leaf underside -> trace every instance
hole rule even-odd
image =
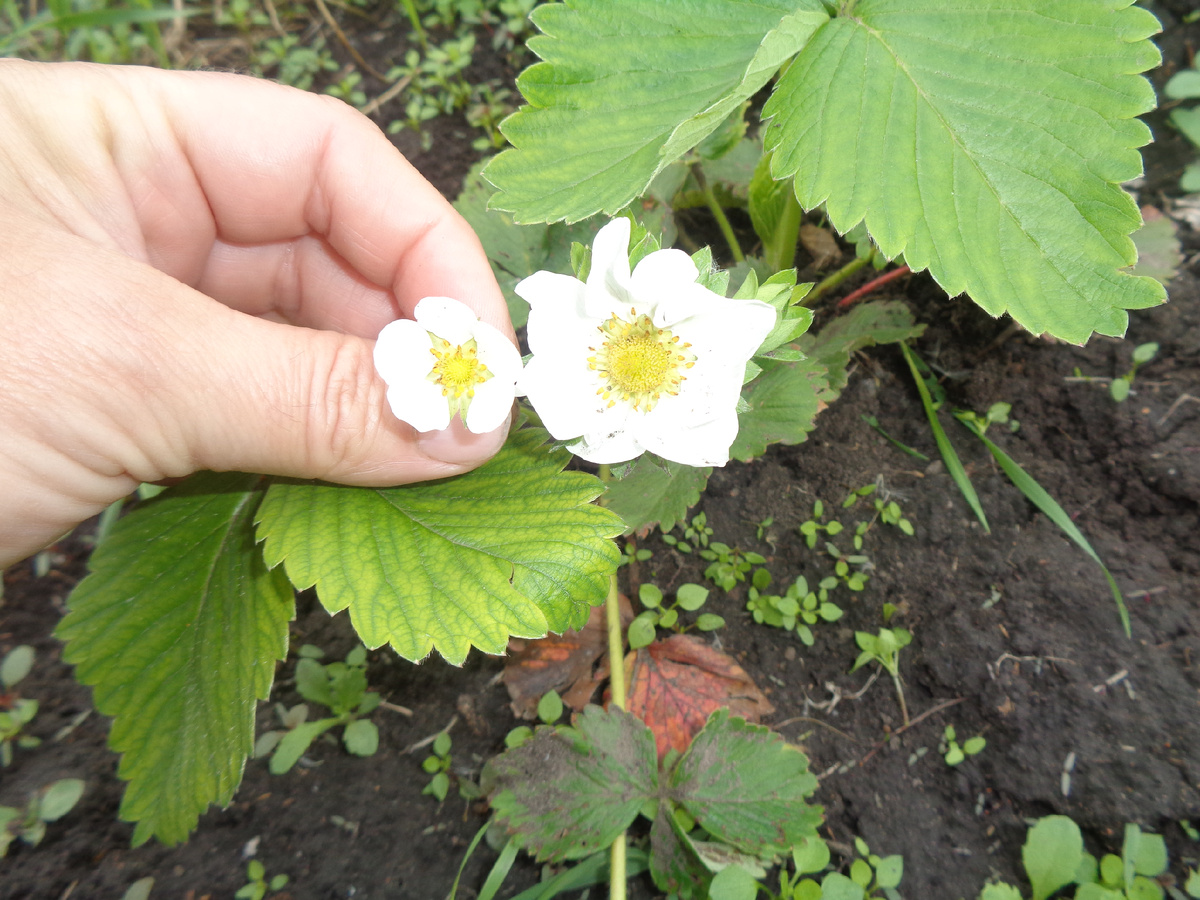
[[[616,516],[590,502],[601,492],[601,482],[587,474],[562,471],[569,454],[541,448],[542,433],[529,429],[516,432],[490,462],[466,475],[446,480],[386,489],[349,488],[322,483],[279,481],[271,486],[257,519],[268,565],[283,563],[291,582],[302,589],[315,585],[323,606],[332,613],[348,608],[356,631],[370,649],[388,642],[404,658],[417,661],[435,649],[453,664],[461,664],[472,646],[493,654],[504,653],[509,636],[534,637],[583,626],[590,607],[602,601],[620,555],[611,539],[624,529]]]
[[[108,744],[122,755],[118,775],[129,782],[119,811],[122,819],[137,822],[133,840],[135,846],[154,836],[167,845],[182,842],[210,803],[227,804],[240,780],[244,762],[253,747],[255,702],[268,696],[276,662],[287,654],[287,625],[294,613],[293,593],[285,578],[266,569],[254,540],[253,514],[264,493],[259,475],[201,473],[138,508],[119,521],[91,558],[92,573],[76,587],[56,635],[67,643],[63,659],[75,665],[78,680],[93,687],[95,708],[114,719]]]
[[[1147,39],[1159,30],[1157,19],[1128,0],[984,0],[949,7],[941,0],[858,0],[847,15],[829,18],[819,0],[657,0],[574,0],[541,8],[534,21],[546,33],[530,43],[542,60],[518,81],[528,103],[502,126],[514,147],[496,158],[483,173],[500,191],[491,203],[522,221],[577,220],[599,211],[616,212],[644,191],[653,176],[720,124],[720,119],[794,57],[764,109],[773,176],[793,179],[796,197],[807,210],[823,205],[833,225],[844,233],[861,221],[888,258],[902,256],[913,270],[927,269],[949,294],[967,293],[993,316],[1007,312],[1028,330],[1083,343],[1091,333],[1124,334],[1128,310],[1156,305],[1165,297],[1161,284],[1126,271],[1137,259],[1129,234],[1141,224],[1137,207],[1119,185],[1142,174],[1139,148],[1150,140],[1149,128],[1135,118],[1154,107],[1154,92],[1141,73],[1158,64],[1159,53]]]
[[[711,468],[692,467],[662,460],[652,460],[644,454],[625,477],[610,482],[605,497],[606,505],[624,521],[627,533],[637,532],[658,524],[664,533],[670,531],[676,523],[684,519],[688,510],[697,503],[711,473]]]

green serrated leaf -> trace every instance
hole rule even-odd
[[[763,111],[771,120],[764,146],[774,152],[774,176],[794,176],[797,198],[806,209],[823,204],[832,224],[843,233],[864,219],[871,236],[889,259],[902,254],[913,271],[927,269],[950,295],[966,292],[993,316],[1007,312],[1028,329],[1082,344],[1092,332],[1120,336],[1128,324],[1126,310],[1156,305],[1164,300],[1162,285],[1121,271],[1137,260],[1129,234],[1141,224],[1135,203],[1119,184],[1143,173],[1138,148],[1151,140],[1149,129],[1135,118],[1155,107],[1154,89],[1139,74],[1157,65],[1161,57],[1147,38],[1161,29],[1152,14],[1123,0],[1057,0],[1051,18],[1042,0],[975,0],[967,8],[949,7],[941,0],[862,0],[820,28],[781,78]]]
[[[821,408],[821,398],[827,387],[822,363],[809,359],[793,362],[762,359],[763,373],[743,391],[750,410],[739,415],[739,431],[730,452],[732,458],[745,462],[764,453],[770,443],[796,444],[804,441],[815,426],[815,419]]]
[[[68,598],[69,612],[55,633],[68,644],[63,659],[75,665],[78,680],[94,687],[95,708],[114,719],[108,745],[123,755],[117,774],[129,782],[119,811],[122,819],[136,822],[134,846],[154,837],[169,845],[183,841],[209,803],[228,804],[253,745],[255,702],[268,696],[276,662],[287,654],[287,624],[294,614],[293,593],[281,574],[268,571],[254,542],[253,515],[263,496],[263,480],[254,475],[201,473],[136,508],[118,522],[90,560],[92,571]]]
[[[763,86],[829,16],[819,0],[701,0],[646,3],[642,0],[576,0],[562,4],[547,4],[536,9],[531,19],[544,34],[531,38],[527,46],[544,61],[529,68],[517,80],[528,105],[507,119],[500,128],[515,148],[503,152],[486,167],[484,176],[500,189],[491,205],[513,213],[517,221],[577,221],[600,211],[613,214],[645,191],[655,174],[718,128],[731,112]]]
[[[711,835],[740,850],[763,858],[788,851],[803,838],[813,836],[821,818],[821,807],[811,806],[804,801],[817,787],[816,779],[808,771],[808,761],[804,754],[765,727],[752,725],[739,718],[731,718],[728,709],[715,710],[670,775],[668,791],[671,798],[685,808]]]
[[[628,475],[617,481],[610,482],[605,497],[606,506],[625,522],[625,533],[637,532],[657,524],[665,532],[669,531],[679,522],[685,520],[687,511],[697,503],[711,473],[711,468],[697,468],[651,458],[649,454],[644,454],[637,461]]]
[[[840,394],[847,382],[847,367],[852,353],[867,346],[899,342],[920,336],[925,331],[925,325],[915,323],[912,314],[905,303],[898,301],[878,301],[857,306],[849,313],[836,319],[816,333],[805,334],[797,342],[806,356],[819,362],[828,369],[829,393],[821,399],[830,402]]]
[[[316,586],[322,604],[332,613],[348,608],[358,636],[371,650],[389,642],[401,656],[416,661],[435,649],[454,665],[462,662],[473,645],[488,653],[504,653],[509,636],[536,637],[584,625],[590,606],[603,601],[620,555],[611,539],[623,528],[614,514],[590,503],[601,491],[601,483],[589,474],[561,471],[570,454],[542,449],[540,430],[517,430],[494,459],[470,473],[450,479],[387,489],[370,489],[283,480],[273,484],[256,518],[269,565],[283,564],[294,585]]]
[[[532,740],[489,761],[482,776],[497,821],[520,840],[521,846],[542,860],[580,859],[605,848],[634,821],[645,801],[658,795],[657,756],[653,734],[639,719],[614,707],[607,710],[588,705],[574,727],[539,728]]]
[[[707,900],[711,875],[701,862],[691,841],[679,823],[676,815],[672,815],[671,803],[663,801],[658,803],[650,834],[650,869],[653,880],[659,889],[682,900]]]

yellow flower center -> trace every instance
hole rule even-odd
[[[427,379],[440,386],[443,395],[450,399],[452,408],[465,410],[474,394],[475,387],[493,377],[487,366],[478,359],[476,341],[472,339],[463,345],[454,345],[430,333],[433,344],[430,351],[436,360]]]
[[[681,341],[670,330],[657,328],[648,315],[638,316],[631,308],[629,321],[614,315],[598,328],[602,339],[599,349],[590,347],[594,355],[588,358],[589,368],[599,373],[604,382],[597,393],[608,401],[610,408],[619,399],[644,412],[649,412],[663,395],[677,395],[686,376],[682,373],[694,365],[696,357],[687,351],[691,344]]]

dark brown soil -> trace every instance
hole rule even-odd
[[[1132,316],[1127,342],[1095,338],[1082,349],[1012,333],[964,299],[948,300],[922,275],[889,286],[930,327],[916,349],[937,368],[954,403],[980,410],[1007,400],[1021,429],[992,435],[1062,504],[1107,563],[1128,599],[1134,636],[1123,636],[1111,596],[1097,566],[1026,501],[964,430],[946,423],[978,490],[993,531],[985,536],[941,465],[903,455],[862,422],[869,414],[898,439],[938,458],[917,394],[899,352],[886,348],[856,356],[849,386],[806,443],[717,471],[700,506],[719,540],[764,554],[777,583],[828,574],[829,559],[805,547],[796,531],[818,497],[834,509],[850,489],[879,480],[916,526],[914,538],[877,523],[866,538],[872,578],[861,595],[842,595],[845,618],[817,628],[814,648],[749,619],[743,586],[709,601],[729,624],[714,635],[771,696],[777,729],[809,752],[834,846],[861,835],[878,854],[904,854],[903,896],[912,900],[973,900],[989,877],[1021,883],[1019,853],[1027,819],[1055,812],[1070,814],[1084,828],[1093,851],[1118,849],[1126,821],[1166,834],[1174,862],[1196,865],[1200,847],[1184,837],[1177,820],[1200,817],[1200,402],[1200,283],[1191,263],[1170,286],[1170,304]],[[67,775],[87,779],[85,798],[35,849],[16,846],[0,864],[0,898],[119,898],[134,880],[152,874],[155,898],[230,898],[245,881],[243,856],[252,845],[270,874],[287,873],[292,881],[279,898],[445,898],[467,845],[486,812],[452,794],[442,805],[423,795],[422,749],[408,750],[452,721],[454,772],[474,777],[514,724],[498,674],[503,661],[474,654],[460,670],[435,660],[414,666],[383,650],[371,655],[370,684],[412,716],[383,708],[373,715],[382,733],[378,755],[359,760],[331,744],[314,745],[310,764],[275,778],[253,761],[230,809],[210,811],[186,846],[129,848],[130,826],[115,821],[121,792],[103,718],[93,713],[60,741],[53,736],[90,705],[50,635],[85,562],[86,542],[76,537],[57,547],[53,572],[35,579],[29,563],[8,570],[0,616],[0,653],[21,642],[35,645],[39,659],[22,692],[43,704],[31,731],[47,741],[0,772],[0,803],[16,803],[37,786]],[[902,734],[898,699],[886,675],[864,691],[871,669],[851,674],[854,629],[878,629],[884,602],[900,608],[894,623],[914,631],[914,643],[900,655],[905,694],[913,719],[935,710]],[[440,124],[433,151],[412,158],[448,194],[473,160],[465,125]],[[292,644],[313,643],[340,657],[355,643],[346,616],[330,619],[311,596],[302,596]],[[654,552],[637,573],[669,592],[681,582],[702,581],[700,562],[650,537],[642,544]],[[1172,192],[1187,155],[1159,117],[1143,203]],[[1127,371],[1134,344],[1154,340],[1162,346],[1123,405],[1112,402],[1104,385],[1066,380],[1075,371],[1105,377]],[[983,753],[952,769],[936,750],[945,725],[989,741]],[[483,845],[467,865],[459,897],[474,897],[497,854]],[[1200,32],[1173,26],[1160,44],[1177,65]],[[510,896],[537,880],[538,869],[521,860],[500,896]],[[280,682],[273,699],[299,702],[290,683]],[[1068,795],[1063,792],[1063,764],[1074,755]],[[1194,264],[1200,237],[1183,235]],[[775,519],[760,541],[755,523]],[[839,518],[851,524],[864,516],[853,509]],[[1172,26],[1172,5],[1155,10]],[[640,882],[631,896],[656,896]]]

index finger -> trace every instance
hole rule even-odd
[[[473,230],[440,194],[402,156],[372,122],[340,101],[247,77],[214,73],[160,72],[153,79],[131,83],[131,94],[150,92],[164,114],[182,154],[175,164],[189,167],[184,173],[160,169],[156,177],[164,183],[193,180],[210,213],[215,235],[203,261],[205,281],[231,285],[248,295],[276,296],[275,306],[294,305],[303,320],[328,320],[333,313],[323,305],[358,298],[370,311],[367,316],[379,328],[398,313],[408,315],[421,296],[453,296],[470,306],[485,321],[512,335],[506,304]],[[152,225],[157,231],[172,231],[161,215]],[[387,309],[387,294],[394,298],[395,310]],[[195,219],[185,226],[195,235]],[[371,297],[373,287],[385,296]]]

